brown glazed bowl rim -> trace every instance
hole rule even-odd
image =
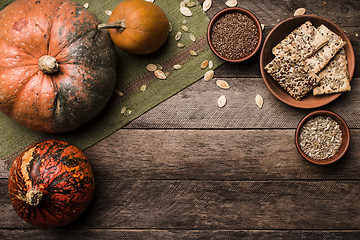
[[[222,10],[215,14],[215,15],[211,20],[208,26],[207,33],[207,38],[208,44],[215,55],[222,59],[223,60],[229,62],[242,62],[252,57],[260,49],[262,41],[262,32],[261,25],[258,19],[253,13],[246,9],[238,7],[230,7]],[[211,30],[215,22],[223,15],[231,12],[239,12],[246,15],[247,16],[254,22],[259,34],[258,42],[254,50],[248,55],[242,58],[238,59],[230,59],[223,56],[218,53],[215,49],[212,43],[211,38]]]
[[[299,123],[296,130],[295,137],[295,141],[297,149],[302,156],[302,157],[311,162],[315,164],[324,165],[330,164],[335,162],[342,158],[346,152],[349,146],[350,142],[350,133],[349,128],[344,119],[338,114],[334,112],[327,110],[318,110],[310,113],[303,117]],[[342,132],[342,142],[341,146],[336,154],[330,158],[322,160],[317,160],[310,157],[305,154],[302,150],[300,146],[299,141],[300,130],[306,121],[313,117],[317,116],[321,116],[322,115],[328,116],[330,117],[338,123]]]
[[[260,59],[260,69],[262,77],[268,89],[277,99],[290,106],[305,109],[309,109],[321,107],[337,99],[343,93],[338,93],[313,96],[310,92],[305,96],[299,101],[298,101],[293,98],[266,72],[264,68],[274,57],[271,51],[273,47],[294,30],[294,29],[307,21],[309,21],[316,27],[323,24],[332,31],[337,34],[346,42],[345,49],[349,75],[349,79],[351,82],[355,68],[355,54],[350,40],[342,29],[334,23],[326,18],[315,15],[302,15],[300,16],[290,17],[277,24],[269,33],[265,39],[261,50]]]

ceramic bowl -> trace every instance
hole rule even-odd
[[[226,8],[217,13],[211,20],[208,26],[207,33],[207,40],[210,47],[214,54],[223,60],[229,62],[242,62],[250,58],[255,55],[256,52],[260,49],[262,41],[262,32],[261,25],[259,21],[255,15],[248,10],[243,8],[237,7],[229,7],[231,8]],[[258,42],[254,50],[248,55],[242,58],[236,59],[230,59],[223,56],[215,49],[211,40],[211,31],[214,24],[219,18],[228,13],[234,13],[238,12],[243,14],[247,16],[254,22],[258,32]]]
[[[346,123],[341,116],[331,111],[325,110],[319,110],[310,113],[303,118],[299,123],[296,130],[295,137],[295,143],[298,150],[301,155],[307,160],[313,163],[321,165],[325,165],[333,163],[337,161],[342,157],[343,157],[347,150],[349,146],[350,142],[350,132],[348,127]],[[299,144],[299,139],[300,131],[302,127],[307,121],[308,120],[316,116],[322,116],[320,115],[328,116],[330,117],[338,123],[342,132],[342,143],[339,149],[335,155],[330,158],[322,160],[320,160],[314,159],[306,155],[302,150]]]
[[[355,67],[355,57],[352,45],[349,39],[341,28],[329,20],[319,16],[311,15],[304,15],[300,16],[292,17],[281,22],[270,31],[263,44],[260,56],[260,68],[263,79],[267,87],[273,95],[281,101],[291,106],[299,108],[309,109],[323,106],[333,101],[339,97],[342,93],[314,96],[310,93],[305,96],[299,101],[298,101],[293,98],[266,72],[264,68],[274,57],[272,53],[272,48],[298,27],[307,21],[310,21],[315,27],[319,27],[322,23],[332,31],[340,36],[346,42],[345,49],[348,65],[349,76],[351,80],[353,76]]]

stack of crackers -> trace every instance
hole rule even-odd
[[[296,100],[301,100],[308,92],[313,91],[313,95],[329,94],[347,91],[351,91],[349,75],[347,67],[347,62],[344,47],[346,43],[343,39],[323,25],[315,28],[309,20],[292,32],[271,50],[275,57],[264,69]]]

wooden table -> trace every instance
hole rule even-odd
[[[199,81],[159,105],[125,127],[85,151],[92,163],[96,182],[96,190],[94,198],[87,210],[76,222],[65,228],[48,230],[34,228],[20,219],[12,208],[8,195],[7,186],[8,169],[0,169],[0,239],[205,239],[360,239],[360,152],[357,145],[360,141],[360,75],[357,67],[351,83],[352,91],[344,94],[334,102],[321,108],[334,111],[341,114],[351,129],[351,142],[348,152],[342,160],[329,166],[320,166],[309,163],[298,154],[294,141],[295,128],[302,117],[313,110],[298,109],[286,105],[275,98],[266,87],[261,77],[259,67],[259,53],[253,59],[241,64],[226,64],[215,70],[215,78],[211,82]],[[316,14],[332,20],[346,32],[352,43],[358,60],[359,56],[360,10],[360,0],[305,0],[301,1],[275,0],[256,1],[250,0],[241,0],[238,5],[252,11],[265,26],[264,36],[280,21],[291,16],[298,7],[305,7],[308,14]],[[225,0],[213,0],[213,7],[207,12],[210,18],[218,11],[226,7]],[[214,82],[218,79],[225,79],[232,87],[228,90],[219,89]],[[224,108],[217,108],[217,98],[224,94],[229,101]],[[264,98],[264,105],[262,109],[257,108],[254,98],[258,94]]]

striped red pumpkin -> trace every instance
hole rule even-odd
[[[14,208],[18,215],[26,221],[38,227],[50,228],[64,226],[74,221],[86,208],[92,197],[94,189],[94,180],[91,166],[86,155],[81,150],[67,142],[55,140],[49,140],[37,143],[31,145],[20,154],[15,160],[10,170],[8,186],[11,201]]]

